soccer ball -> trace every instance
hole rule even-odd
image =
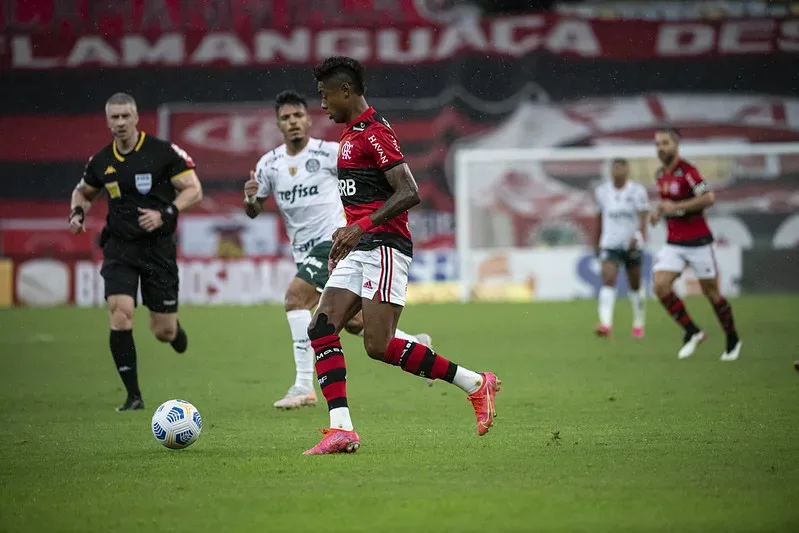
[[[172,449],[183,449],[194,443],[200,435],[202,427],[202,420],[199,412],[192,404],[184,400],[175,399],[165,402],[157,408],[152,418],[152,432],[157,441],[166,447]]]

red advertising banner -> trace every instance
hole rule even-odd
[[[5,161],[86,161],[92,155],[111,142],[111,134],[107,127],[103,107],[105,98],[111,95],[100,95],[97,112],[90,115],[31,115],[27,116],[9,115],[0,116],[0,131],[10,133],[3,136],[3,141],[0,145],[0,162]],[[152,112],[139,112],[139,128],[144,131],[155,133],[157,129],[157,114]],[[56,143],[52,141],[53,132],[55,128],[65,133]],[[73,176],[77,183],[81,176]]]
[[[14,31],[58,33],[63,36],[90,33],[114,35],[130,32],[163,31],[217,31],[270,28],[285,29],[294,25],[313,24],[317,25],[336,24],[370,25],[387,20],[401,24],[420,24],[446,18],[451,10],[440,7],[438,0],[292,0],[118,0],[111,2],[103,2],[92,0],[4,0],[0,9],[0,29]]]
[[[245,178],[263,154],[284,142],[275,122],[274,110],[269,106],[253,107],[233,104],[217,106],[189,105],[183,106],[163,106],[160,136],[170,139],[193,156],[202,176],[211,179]],[[414,169],[422,169],[434,164],[443,164],[449,149],[448,132],[456,131],[459,138],[487,130],[486,126],[472,121],[453,108],[442,108],[415,119],[394,118],[389,111],[384,110],[397,134],[408,162]],[[327,140],[338,140],[342,126],[334,123],[315,106],[311,108],[312,123],[310,136]]]
[[[463,22],[451,26],[423,25],[299,25],[283,29],[261,29],[243,28],[227,31],[192,30],[181,32],[156,29],[144,31],[102,31],[96,34],[50,33],[6,33],[0,46],[0,68],[11,69],[178,67],[192,66],[241,67],[311,64],[333,55],[350,55],[366,64],[411,65],[441,62],[465,55],[485,57],[522,57],[536,52],[566,57],[636,60],[658,58],[687,58],[736,55],[799,54],[799,18],[732,19],[721,21],[666,22],[662,21],[589,20],[553,14],[546,14]]]

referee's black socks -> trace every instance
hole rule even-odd
[[[138,383],[136,363],[136,351],[133,337],[132,330],[110,330],[110,349],[119,374],[126,388],[129,397],[141,398],[141,394]]]
[[[188,340],[187,335],[185,331],[181,326],[179,321],[177,321],[177,332],[176,336],[170,343],[173,349],[178,353],[184,353],[187,348]]]

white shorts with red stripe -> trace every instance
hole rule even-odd
[[[692,269],[697,279],[716,279],[717,271],[714,249],[712,244],[703,245],[694,247],[666,244],[659,252],[656,256],[653,269],[654,271],[681,272],[689,265]]]
[[[345,289],[367,299],[373,299],[376,294],[380,301],[405,306],[409,269],[412,259],[406,255],[391,247],[382,246],[368,251],[353,251],[337,264],[324,287],[329,287]]]

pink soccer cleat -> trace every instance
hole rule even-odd
[[[472,403],[477,420],[477,432],[479,436],[485,435],[493,424],[493,420],[496,415],[494,399],[496,394],[500,389],[502,382],[497,379],[496,375],[490,372],[482,373],[483,378],[483,383],[478,390],[468,396],[468,400]]]
[[[645,334],[644,333],[644,328],[642,327],[634,327],[632,331],[632,334],[633,338],[637,338],[639,339],[644,338]]]
[[[312,448],[304,452],[303,455],[318,455],[338,453],[353,453],[357,451],[360,445],[360,440],[358,434],[353,430],[349,431],[334,428],[332,429],[321,429],[324,436],[320,442]]]
[[[610,336],[612,331],[610,327],[600,324],[596,326],[595,331],[596,335],[600,337],[608,337]]]

